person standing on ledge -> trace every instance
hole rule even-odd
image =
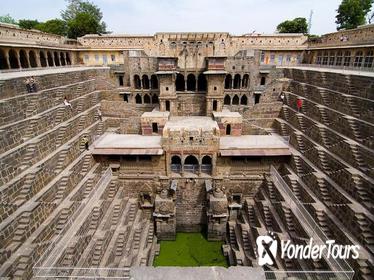
[[[72,106],[70,102],[68,102],[66,95],[64,98],[64,102],[63,100],[65,106],[68,107],[70,107],[71,111],[72,109],[73,111]]]
[[[301,98],[298,98],[296,103],[299,114],[300,113],[302,108],[302,103],[303,103]]]
[[[31,92],[37,92],[37,82],[35,78],[33,77],[35,76],[31,76],[30,80],[30,84]]]
[[[30,81],[30,78],[26,78],[26,80],[24,82],[26,86],[27,92],[30,93],[32,92]]]
[[[102,113],[100,109],[98,109],[97,113],[98,111],[98,114],[99,120],[102,121]]]
[[[89,141],[87,136],[84,136],[81,141],[83,141],[80,143],[84,144],[86,150],[88,151],[89,149]]]
[[[283,104],[285,105],[285,96],[283,92],[282,92],[280,96],[280,98]]]

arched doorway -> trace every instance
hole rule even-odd
[[[170,111],[170,102],[168,99],[165,103],[166,109],[166,111]]]
[[[71,61],[70,56],[68,52],[67,51],[65,55],[66,57],[66,63],[67,65],[71,65]]]
[[[54,61],[56,66],[60,66],[60,64],[59,57],[57,52],[54,52]]]
[[[35,53],[33,50],[30,50],[29,52],[29,56],[30,66],[34,68],[38,66],[37,65]]]
[[[229,95],[225,95],[224,101],[224,105],[230,105],[231,103],[231,99]]]
[[[173,155],[171,158],[171,171],[173,172],[180,173],[181,171],[181,158],[177,155]]]
[[[241,85],[241,78],[239,74],[236,74],[234,77],[234,89],[239,89]]]
[[[213,100],[213,111],[217,111],[217,101],[215,100]]]
[[[201,171],[205,173],[210,174],[212,173],[212,160],[210,156],[207,155],[202,158],[202,160]]]
[[[158,80],[156,75],[152,75],[151,78],[151,89],[158,89]]]
[[[143,75],[142,78],[143,89],[149,89],[149,79],[147,75]]]
[[[244,95],[241,97],[240,104],[243,105],[247,105],[248,101],[247,97],[248,96]]]
[[[229,75],[226,75],[225,80],[225,89],[230,89],[232,86],[232,78],[231,74],[227,74]]]
[[[226,135],[231,135],[231,126],[232,125],[228,124],[226,126]]]
[[[5,54],[3,50],[0,50],[0,69],[9,69],[8,63],[6,59]]]
[[[176,91],[184,91],[185,89],[185,83],[184,76],[181,74],[177,74],[176,83],[175,81],[176,85]]]
[[[40,64],[42,67],[46,67],[47,65],[46,56],[45,58],[45,53],[42,51],[39,52],[40,60]]]
[[[200,75],[199,73],[198,80],[198,91],[206,91],[207,89],[207,81],[205,75],[201,73]]]
[[[9,49],[9,56],[10,68],[15,69],[20,67],[17,57],[17,54],[15,50],[11,49],[10,51]]]
[[[134,85],[135,89],[141,89],[141,81],[139,75],[134,75]]]
[[[195,156],[191,155],[190,155],[186,157],[184,161],[184,170],[185,172],[198,173],[199,171],[199,164],[198,160]]]
[[[232,103],[232,105],[239,105],[239,98],[236,94],[233,98]]]
[[[20,50],[19,54],[20,58],[21,67],[24,68],[29,68],[29,64],[27,59],[26,52],[24,50]]]
[[[242,83],[242,88],[248,88],[249,82],[249,76],[250,75],[246,74],[243,76]]]
[[[150,104],[151,103],[151,99],[149,95],[147,94],[145,94],[144,97],[144,104]]]
[[[190,91],[195,91],[196,89],[196,79],[194,75],[193,74],[189,74],[187,77],[187,90]]]
[[[54,62],[53,57],[51,53],[51,52],[48,51],[47,54],[48,66],[52,67],[53,65],[54,67]]]
[[[138,93],[135,97],[135,100],[136,104],[142,104],[142,99],[140,95]]]

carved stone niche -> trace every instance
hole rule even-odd
[[[173,191],[167,190],[165,187],[160,193],[156,195],[154,204],[155,208],[153,214],[156,226],[156,234],[159,240],[175,240],[176,234],[176,219],[175,215],[176,213],[176,209],[173,195]]]
[[[214,189],[210,191],[207,195],[208,203],[207,217],[208,223],[208,231],[207,235],[209,240],[224,240],[226,231],[226,225],[228,217],[228,205],[227,196],[217,183]]]

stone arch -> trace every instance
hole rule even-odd
[[[238,95],[235,95],[232,100],[232,105],[239,105],[239,99]]]
[[[226,127],[226,135],[231,135],[231,124],[227,124]]]
[[[15,50],[11,49],[8,54],[9,56],[9,61],[11,70],[12,69],[19,68],[20,66],[18,61],[17,54]]]
[[[149,79],[147,75],[143,75],[142,77],[142,81],[143,89],[149,89],[150,87]]]
[[[212,160],[211,156],[207,155],[205,155],[204,157],[203,155],[202,162],[203,166],[204,164],[208,164],[210,165],[212,164]]]
[[[134,88],[137,89],[141,89],[141,81],[139,75],[134,75]]]
[[[35,52],[32,49],[31,51],[30,49],[29,54],[30,67],[33,67],[34,68],[38,66],[36,60]]]
[[[138,104],[142,104],[142,99],[140,95],[138,93],[135,97],[135,103]]]
[[[151,89],[158,89],[158,80],[157,76],[153,74],[152,76],[151,74]]]
[[[225,95],[224,101],[224,105],[231,105],[231,99],[229,95]]]
[[[152,97],[152,103],[154,104],[158,104],[159,103],[159,99],[157,94],[153,94]]]
[[[231,74],[227,74],[229,75],[226,75],[225,80],[225,89],[231,89],[232,87],[232,78]]]
[[[68,52],[66,52],[65,55],[66,59],[66,63],[67,65],[71,65],[71,61],[70,56]]]
[[[47,53],[47,57],[48,65],[51,66],[49,67],[54,66],[54,62],[53,57],[50,51],[48,51]]]
[[[0,49],[0,69],[9,69],[9,66],[7,60],[5,56],[5,54],[4,50]]]
[[[201,167],[201,171],[208,174],[211,174],[212,170],[212,160],[211,156],[207,155],[205,155],[204,157],[203,155]]]
[[[207,89],[207,81],[205,76],[202,72],[200,75],[199,73],[198,80],[198,91],[206,91]]]
[[[56,66],[60,66],[60,63],[58,54],[55,50],[54,55],[54,61]]]
[[[189,164],[198,165],[199,163],[199,162],[196,156],[192,155],[188,155],[184,160],[184,164]]]
[[[144,104],[150,104],[151,103],[151,99],[149,95],[147,94],[145,94],[143,100],[144,98]]]
[[[195,91],[196,89],[196,79],[194,74],[189,74],[187,77],[187,90],[190,91]]]
[[[248,103],[248,99],[246,95],[244,95],[241,97],[240,104],[243,105],[247,105]]]
[[[61,65],[64,66],[66,65],[65,57],[63,52],[60,52],[60,57]]]
[[[27,59],[27,55],[25,51],[25,49],[24,51],[23,49],[19,51],[19,54],[21,66],[23,68],[29,68],[29,64]]]
[[[178,155],[173,155],[171,158],[171,164],[181,164],[181,157]]]
[[[196,156],[192,155],[188,155],[184,160],[184,171],[194,173],[198,173],[199,169],[199,162]]]
[[[241,78],[239,74],[236,74],[234,77],[234,89],[239,89],[241,85]]]
[[[47,66],[47,62],[46,57],[44,51],[40,51],[39,53],[40,59],[40,64],[42,67],[46,67]]]
[[[248,88],[249,82],[249,76],[250,75],[246,74],[243,76],[242,83],[242,88]]]
[[[175,85],[176,85],[176,91],[184,91],[185,89],[185,80],[183,75],[181,74],[177,74]]]
[[[173,172],[180,173],[181,171],[181,167],[182,163],[181,158],[179,155],[173,155],[171,158],[171,171]]]

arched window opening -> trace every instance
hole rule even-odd
[[[15,51],[11,49],[9,52],[9,56],[10,68],[15,69],[15,68],[19,68],[20,67],[18,62],[17,55]]]
[[[170,102],[168,99],[165,103],[166,111],[170,111]]]
[[[34,68],[38,66],[37,65],[35,53],[34,51],[30,50],[29,52],[29,56],[30,66]]]
[[[46,54],[42,51],[41,50],[39,54],[40,58],[40,63],[42,67],[46,67],[47,65],[47,61],[45,55]]]
[[[362,51],[358,51],[356,54],[354,63],[354,67],[361,67],[363,59],[363,53]]]
[[[239,98],[236,94],[233,98],[232,103],[232,105],[239,105]]]
[[[59,57],[57,52],[54,52],[54,58],[55,64],[56,66],[60,66],[60,64]]]
[[[236,74],[234,77],[234,89],[239,89],[241,84],[241,78],[239,74]]]
[[[350,66],[351,60],[351,53],[350,51],[346,51],[344,55],[344,66]]]
[[[176,83],[175,81],[176,85],[176,91],[184,91],[185,89],[185,83],[184,76],[181,74],[177,74]]]
[[[215,100],[213,100],[213,111],[217,111],[217,101]]]
[[[66,65],[65,56],[64,58],[64,53],[62,52],[61,51],[60,56],[61,65],[64,66]]]
[[[248,88],[249,82],[249,75],[247,74],[246,73],[243,77],[242,84],[242,88]]]
[[[229,95],[226,95],[224,99],[224,105],[231,105],[231,99]]]
[[[142,78],[143,89],[149,89],[149,79],[147,75],[143,75]]]
[[[187,90],[190,91],[195,91],[196,89],[196,79],[194,75],[193,74],[189,74],[187,77]]]
[[[175,155],[171,157],[171,171],[176,173],[180,173],[181,171],[181,158],[179,156]]]
[[[138,93],[135,98],[136,104],[142,104],[142,99],[140,95]]]
[[[26,53],[24,50],[20,50],[19,55],[20,55],[20,59],[21,67],[24,68],[28,68],[29,66],[27,58]]]
[[[48,51],[47,54],[48,67],[49,65],[50,67],[54,66],[54,62],[53,59],[51,52]]]
[[[226,126],[226,135],[231,135],[231,126],[232,125],[228,124]]]
[[[139,75],[134,75],[134,85],[135,89],[141,89],[141,81]]]
[[[265,85],[266,83],[266,77],[264,76],[261,77],[260,85]]]
[[[71,61],[70,56],[68,52],[67,51],[65,55],[66,57],[66,63],[67,65],[71,65]]]
[[[159,102],[159,100],[158,95],[154,94],[152,97],[152,103],[154,104],[158,104]]]
[[[206,155],[202,159],[201,171],[208,174],[211,174],[212,170],[212,161],[211,157]]]
[[[199,169],[199,165],[198,160],[195,156],[191,155],[190,155],[186,157],[184,163],[184,171],[194,173],[198,173]]]
[[[343,54],[340,50],[339,52],[338,50],[336,58],[336,64],[334,65],[341,66],[342,64]]]
[[[3,50],[0,50],[0,69],[9,69],[9,66],[7,61]]]
[[[198,91],[206,91],[207,89],[207,81],[205,75],[201,73],[200,75],[199,73],[198,80]]]
[[[226,75],[225,80],[225,89],[231,89],[232,87],[232,78],[231,74],[227,74],[229,75]]]
[[[151,89],[158,89],[158,79],[156,75],[152,75],[151,78]]]
[[[145,94],[144,97],[144,103],[146,104],[150,104],[151,103],[151,99],[149,95],[147,94]]]
[[[364,65],[364,67],[369,68],[371,68],[373,65],[374,56],[374,52],[372,51],[368,51],[366,54]]]
[[[244,95],[241,97],[240,104],[243,105],[247,105],[248,104],[248,100],[246,95]]]

